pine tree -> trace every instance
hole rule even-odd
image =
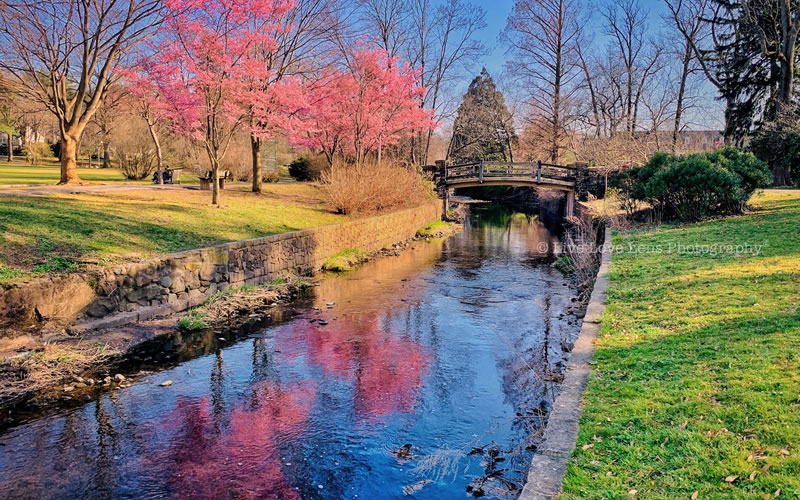
[[[518,138],[514,129],[512,117],[506,106],[503,94],[497,90],[493,80],[484,67],[480,74],[471,83],[457,111],[457,115],[453,126],[453,133],[448,152],[448,158],[451,163],[460,163],[483,160],[496,161],[513,161],[513,150],[518,144]]]

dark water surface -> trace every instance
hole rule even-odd
[[[101,394],[92,401],[34,417],[0,432],[0,498],[402,498],[408,491],[418,498],[467,498],[473,492],[499,498],[515,496],[523,483],[535,440],[557,389],[566,349],[578,332],[578,320],[566,312],[575,292],[551,264],[554,241],[543,225],[495,208],[476,209],[464,232],[442,243],[419,243],[399,256],[382,258],[349,275],[324,279],[313,297],[298,304],[296,316],[250,335],[236,343],[139,378],[133,386]],[[171,387],[158,386],[164,380],[173,380]]]

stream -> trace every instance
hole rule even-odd
[[[178,350],[171,363],[148,366],[130,387],[97,393],[88,401],[32,413],[0,429],[0,496],[7,498],[358,498],[515,498],[519,493],[581,322],[573,313],[577,291],[552,264],[559,240],[536,220],[492,205],[473,207],[463,232],[442,242],[417,242],[395,257],[381,257],[348,274],[327,277],[279,319],[216,348],[214,333],[172,340],[160,350]]]

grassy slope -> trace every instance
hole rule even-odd
[[[0,185],[50,184],[56,184],[60,179],[60,167],[54,163],[50,163],[38,165],[30,165],[23,163],[10,163],[0,162]],[[81,179],[88,182],[109,183],[125,182],[130,183],[151,183],[150,178],[140,181],[131,181],[125,178],[117,168],[78,168],[78,174]],[[181,172],[181,183],[186,184],[195,184],[199,182],[194,174],[185,170]]]
[[[763,498],[780,490],[780,498],[800,498],[800,234],[800,192],[769,191],[752,201],[762,209],[750,215],[685,226],[664,226],[657,230],[624,233],[613,240],[615,251],[605,319],[597,346],[592,377],[587,390],[579,440],[564,482],[564,498],[627,498],[634,489],[641,498],[689,498],[697,490],[699,498]],[[667,248],[678,243],[765,245],[760,255],[700,255],[689,252],[635,253],[628,245]]]
[[[326,211],[318,188],[313,185],[296,183],[292,184],[264,184],[264,193],[260,196],[245,192],[244,187],[223,191],[222,201],[225,208],[219,209],[210,206],[210,192],[186,190],[140,190],[121,192],[39,197],[3,197],[0,206],[0,279],[10,280],[31,271],[43,272],[76,259],[97,259],[101,263],[125,260],[134,260],[154,254],[177,251],[335,223],[347,218]]]

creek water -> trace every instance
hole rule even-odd
[[[398,256],[380,258],[347,275],[325,277],[310,297],[297,301],[283,318],[220,347],[214,333],[169,341],[158,350],[176,352],[168,366],[139,375],[131,387],[95,394],[91,400],[27,415],[0,430],[0,497],[15,498],[399,498],[410,494],[418,498],[513,497],[518,494],[563,371],[566,354],[578,333],[580,320],[569,313],[576,291],[552,265],[556,240],[541,223],[496,207],[474,208],[463,232],[443,242],[418,242]]]

